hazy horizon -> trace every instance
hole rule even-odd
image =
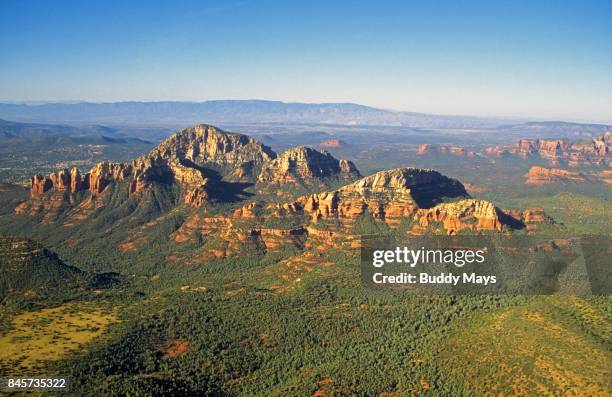
[[[485,2],[481,1],[424,3],[388,2],[382,3],[234,1],[183,2],[179,4],[120,3],[24,2],[0,2],[0,50],[4,56],[0,68],[0,95],[3,102],[49,102],[196,101],[261,98],[302,103],[356,103],[377,108],[431,114],[520,119],[612,123],[612,39],[609,33],[608,15],[612,15],[612,2],[596,1]]]
[[[612,125],[612,118],[605,120],[563,118],[553,118],[513,115],[491,115],[469,114],[459,114],[436,112],[419,112],[410,110],[396,109],[388,107],[379,107],[361,103],[347,102],[312,102],[290,101],[275,99],[249,98],[240,99],[234,98],[221,98],[219,99],[195,100],[175,100],[171,99],[163,100],[136,100],[104,101],[76,100],[72,99],[46,101],[42,100],[23,101],[17,100],[0,99],[0,103],[6,104],[27,105],[32,106],[50,104],[75,104],[84,103],[101,104],[124,103],[163,103],[167,102],[172,103],[201,103],[219,101],[251,101],[280,102],[286,104],[300,104],[313,105],[336,104],[347,104],[364,106],[386,111],[406,113],[411,113],[435,116],[443,116],[487,119],[496,120],[506,120],[514,122],[561,122],[591,124],[597,124]]]

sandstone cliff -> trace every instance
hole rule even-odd
[[[294,185],[294,187],[308,187],[320,181],[324,186],[326,180],[333,180],[337,182],[350,182],[361,176],[352,162],[345,160],[338,160],[326,151],[321,152],[304,146],[301,146],[287,150],[274,159],[264,163],[261,171],[256,181],[261,188],[266,189],[274,188],[279,185],[284,186],[288,184]]]
[[[126,189],[129,196],[138,195],[154,184],[168,186],[179,184],[184,204],[195,207],[203,206],[212,201],[234,200],[249,183],[257,182],[259,192],[274,193],[282,189],[299,192],[325,189],[340,184],[351,182],[361,175],[350,161],[336,159],[328,153],[302,147],[288,150],[279,157],[268,147],[248,136],[223,131],[214,127],[202,124],[178,132],[161,143],[148,154],[130,162],[118,163],[102,162],[92,167],[90,171],[82,176],[78,169],[64,170],[46,176],[36,175],[31,178],[30,185],[31,199],[21,204],[15,211],[20,214],[32,214],[43,213],[52,218],[68,206],[78,204],[81,209],[99,207],[100,203],[94,204],[90,197],[81,203],[76,203],[76,193],[85,192],[93,196],[103,196],[108,186],[112,184],[121,184],[120,189]],[[88,211],[81,211],[79,216],[83,216]]]
[[[500,216],[501,211],[490,202],[483,200],[468,199],[455,202],[441,204],[429,209],[421,209],[417,211],[416,218],[420,226],[429,227],[433,221],[441,223],[447,233],[452,234],[465,229],[472,231],[501,230],[503,226]]]
[[[51,190],[68,190],[73,193],[81,190],[83,182],[78,168],[74,167],[70,170],[65,169],[45,176],[39,174],[35,175],[30,178],[30,196],[33,197],[42,194]]]
[[[525,176],[526,179],[525,184],[538,185],[559,182],[584,182],[589,180],[585,174],[561,169],[547,168],[537,166],[533,166]]]
[[[400,217],[413,215],[421,206],[429,207],[447,197],[468,197],[462,183],[444,176],[433,170],[425,170],[414,168],[400,168],[381,172],[361,179],[337,190],[301,197],[295,202],[316,220],[336,217],[353,219],[367,211],[375,217],[390,223],[398,222]]]
[[[274,159],[276,155],[271,149],[252,138],[245,135],[223,131],[212,126],[201,124],[178,132],[158,145],[149,155],[157,155],[169,161],[176,168],[184,167],[191,168],[190,164],[200,167],[210,166],[214,169],[223,173],[226,178],[238,180],[245,180],[255,176],[258,169],[267,161]]]
[[[563,140],[547,140],[543,139],[535,140],[528,140],[522,139],[511,145],[498,145],[483,149],[486,154],[498,156],[503,155],[517,155],[525,158],[531,156],[539,156],[550,160],[555,164],[561,159],[567,160],[570,166],[611,165],[612,161],[611,153],[612,149],[612,132],[608,131],[602,135],[593,137],[590,142],[570,142]]]
[[[602,183],[612,184],[612,171],[608,170],[604,170],[599,172],[579,172],[562,169],[534,166],[524,175],[525,179],[525,184],[532,185],[539,185],[555,183],[573,183],[596,182],[604,182]]]

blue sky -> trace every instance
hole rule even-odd
[[[264,99],[307,102],[355,102],[373,106],[419,112],[612,122],[612,1],[400,1],[172,1],[38,1],[0,0],[0,100],[86,100],[93,101],[148,100]]]

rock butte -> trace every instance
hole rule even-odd
[[[586,175],[582,173],[552,168],[551,169],[537,166],[533,166],[525,176],[526,180],[525,183],[532,185],[539,185],[557,182],[584,182],[590,180]]]
[[[586,173],[554,168],[547,168],[538,166],[534,166],[524,175],[525,179],[525,184],[532,185],[540,185],[554,183],[573,183],[596,182],[603,182],[608,184],[612,184],[612,170],[603,170],[599,172],[594,172]]]

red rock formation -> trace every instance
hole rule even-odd
[[[347,146],[347,143],[339,139],[330,139],[320,142],[318,146],[321,148],[336,148],[343,147]]]
[[[538,143],[527,140],[519,140],[517,143],[516,154],[519,154],[525,156],[529,156],[538,152]]]
[[[204,205],[208,200],[208,194],[204,186],[199,186],[187,192],[185,196],[185,201],[184,199],[185,204],[194,207],[199,207]]]
[[[299,247],[303,246],[306,236],[306,230],[301,227],[300,228],[288,229],[268,229],[270,228],[255,229],[251,230],[251,236],[258,236],[262,243],[264,249],[271,251],[277,251],[284,247],[292,246],[295,247]]]
[[[215,258],[224,258],[239,255],[246,250],[277,250],[282,247],[307,248],[315,250],[325,250],[331,247],[358,247],[358,236],[351,234],[352,224],[367,211],[379,222],[383,222],[392,227],[397,227],[404,218],[412,221],[412,233],[426,233],[430,229],[441,230],[448,234],[454,234],[464,230],[475,232],[484,231],[500,231],[526,225],[530,230],[536,225],[550,220],[541,210],[514,211],[506,213],[487,201],[468,198],[464,188],[458,181],[446,177],[434,171],[411,168],[400,168],[374,174],[335,190],[300,197],[294,201],[282,204],[249,203],[236,210],[230,215],[205,216],[200,213],[193,214],[177,231],[174,236],[176,242],[203,240],[203,245],[194,261],[205,262]],[[440,202],[445,198],[457,198],[452,202]],[[277,228],[270,227],[271,224],[279,224]]]
[[[82,187],[83,183],[81,175],[78,168],[74,167],[70,170],[70,188],[71,192],[77,192],[82,190]]]
[[[541,157],[547,158],[554,159],[561,156],[566,152],[568,148],[566,144],[563,140],[538,140],[538,151]]]
[[[443,196],[452,197],[468,196],[464,188],[458,181],[443,176],[436,171],[411,168],[401,168],[392,170],[380,172],[362,179],[337,190],[301,197],[296,201],[295,205],[312,216],[314,220],[325,219],[336,217],[353,219],[367,211],[377,218],[393,224],[398,222],[401,217],[413,215],[419,207],[419,201],[441,200]]]
[[[82,190],[82,180],[79,171],[75,166],[69,171],[65,169],[45,176],[38,174],[30,178],[30,196],[33,197],[38,196],[51,190],[60,191],[68,190],[69,192],[74,193]]]
[[[428,153],[448,153],[461,156],[475,157],[477,154],[472,151],[467,151],[465,148],[457,146],[436,145],[430,144],[421,144],[417,150],[417,155],[424,155]]]
[[[122,163],[112,163],[105,161],[93,166],[89,172],[82,177],[76,167],[70,171],[64,170],[45,176],[37,175],[31,178],[31,197],[38,197],[52,190],[76,192],[86,190],[95,196],[102,195],[110,184],[124,182],[130,196],[141,193],[154,183],[178,183],[184,190],[185,204],[191,206],[202,206],[209,200],[209,185],[219,182],[220,177],[226,180],[253,180],[259,170],[262,185],[282,184],[294,181],[307,184],[320,182],[327,177],[334,177],[339,182],[348,182],[360,176],[352,162],[344,160],[336,160],[328,153],[322,153],[308,148],[297,148],[286,152],[276,161],[276,153],[248,136],[225,132],[208,125],[198,125],[192,128],[182,130],[166,140],[148,154],[130,162]],[[26,204],[20,208],[20,212],[29,213]],[[223,170],[223,175],[209,169]],[[32,206],[45,207],[39,203],[32,203]]]
[[[443,224],[444,228],[448,234],[454,234],[459,231],[465,229],[473,231],[495,230],[500,231],[503,225],[499,216],[499,211],[491,202],[483,200],[467,199],[454,202],[441,204],[429,209],[419,209],[415,217],[421,226],[428,227],[433,222],[439,222]]]
[[[612,146],[612,132],[607,132],[601,136],[597,136],[592,138],[591,142],[567,142],[564,140],[522,140],[510,145],[501,145],[485,148],[484,152],[488,154],[497,156],[507,154],[518,155],[522,157],[539,156],[551,160],[554,166],[559,163],[559,159],[568,159],[569,165],[575,167],[597,165],[610,162],[609,158]]]
[[[260,215],[263,210],[263,206],[259,203],[254,202],[245,205],[233,212],[233,216],[237,218],[254,218]]]
[[[58,172],[50,174],[49,177],[51,180],[53,187],[58,190],[64,190],[71,185],[70,177],[70,173],[66,170],[62,170]]]
[[[540,208],[528,208],[523,211],[517,210],[510,210],[504,211],[507,215],[520,222],[524,225],[528,231],[532,231],[537,229],[540,225],[547,224],[554,224],[554,220],[549,216]]]
[[[487,201],[468,198],[461,184],[434,171],[408,168],[380,172],[364,178],[336,190],[303,196],[291,202],[280,204],[249,203],[236,210],[230,215],[206,216],[199,212],[190,216],[174,235],[175,242],[202,240],[202,246],[193,261],[203,263],[215,258],[224,258],[238,255],[249,250],[277,250],[282,247],[307,248],[315,250],[325,250],[331,247],[359,247],[358,236],[351,233],[353,223],[367,211],[379,222],[384,222],[393,228],[399,225],[402,219],[410,219],[414,225],[410,233],[426,233],[428,228],[440,229],[451,235],[463,230],[478,231],[498,231],[546,221],[544,214],[535,210],[511,213],[505,213]],[[444,198],[459,198],[453,202],[439,202]],[[275,228],[268,226],[272,224],[280,225]]]
[[[120,171],[115,167],[119,164],[112,164],[113,170],[111,170],[111,166],[108,162],[104,162],[98,164],[94,166],[86,176],[87,184],[90,192],[94,194],[98,194],[102,193],[111,180],[115,179],[116,175],[118,180],[119,172],[112,173],[115,171]],[[124,179],[123,173],[124,167],[121,171],[121,179]]]
[[[559,169],[550,169],[537,166],[533,166],[525,176],[526,180],[525,183],[531,185],[539,185],[557,182],[584,182],[590,180],[585,174]]]
[[[418,147],[417,151],[417,155],[423,155],[432,151],[434,145],[428,144],[422,144]]]
[[[34,215],[43,214],[43,223],[52,223],[60,212],[64,209],[66,205],[70,205],[73,203],[73,199],[67,190],[51,189],[44,194],[32,197],[27,201],[20,203],[14,210],[17,215]]]
[[[343,179],[353,179],[360,176],[356,168],[350,161],[344,160],[337,160],[328,152],[322,152],[303,146],[290,149],[284,152],[276,158],[265,163],[257,179],[258,183],[268,184],[273,183],[278,183],[282,184],[299,180],[304,181],[308,181],[316,178],[321,179],[331,177],[337,177]]]
[[[604,182],[608,184],[612,185],[612,170],[604,170],[606,171],[601,171],[598,175],[599,178]]]
[[[254,170],[260,168],[264,162],[274,159],[276,155],[271,149],[252,138],[245,135],[226,132],[209,125],[201,124],[178,132],[158,145],[150,154],[151,157],[157,155],[165,159],[175,159],[184,166],[191,164],[197,165],[212,164],[230,168],[236,171],[233,175],[231,171],[229,177],[243,178],[247,175],[236,175],[244,172],[246,163]]]
[[[38,174],[30,178],[30,195],[33,197],[44,193],[50,190],[53,185],[51,179],[45,176]]]
[[[600,156],[604,156],[608,155],[611,151],[612,141],[612,131],[608,131],[600,137],[595,137],[593,140],[593,150],[595,154]]]
[[[205,208],[188,212],[188,218],[172,236],[177,243],[188,241],[196,242],[201,246],[193,255],[200,261],[262,250],[276,250],[283,246],[323,248],[329,244],[357,246],[351,225],[367,212],[378,222],[394,227],[406,219],[415,221],[416,227],[425,228],[438,221],[449,234],[464,230],[502,230],[508,217],[487,201],[470,199],[461,183],[431,170],[403,168],[379,172],[335,189],[331,187],[322,193],[306,194],[282,203],[249,203],[231,213],[211,215],[206,213],[210,197],[218,198],[231,181],[258,180],[257,186],[282,186],[287,183],[324,181],[332,177],[341,182],[350,182],[359,175],[354,165],[347,160],[337,160],[328,153],[302,147],[290,150],[278,157],[258,142],[238,134],[225,133],[212,127],[202,125],[181,131],[161,144],[147,155],[130,162],[120,163],[101,162],[82,177],[77,169],[61,171],[46,177],[37,175],[31,179],[31,199],[15,210],[20,213],[42,213],[52,222],[54,214],[67,214],[66,227],[86,218],[95,211],[125,199],[125,195],[116,195],[117,188],[126,189],[132,198],[145,192],[147,199],[161,192],[178,191],[187,206]],[[122,241],[124,249],[143,245],[146,238],[144,231],[137,241]],[[449,147],[448,153],[465,154],[464,149]],[[159,190],[160,184],[172,185],[172,189]],[[459,200],[448,204],[447,199]]]
[[[532,208],[522,211],[519,219],[527,224],[540,223],[544,223],[550,219],[541,208]]]

